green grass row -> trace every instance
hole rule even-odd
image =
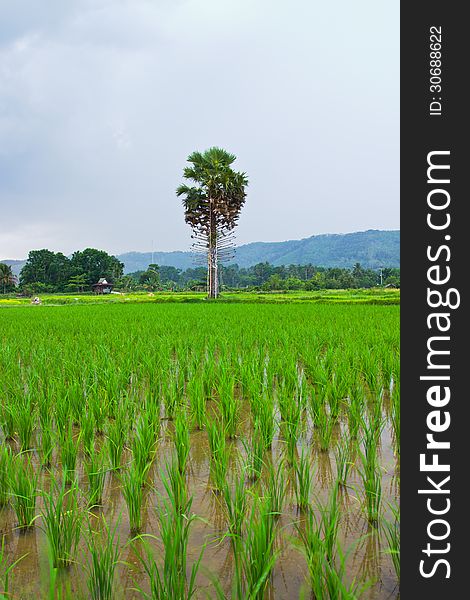
[[[372,288],[374,289],[346,290],[326,290],[311,292],[300,291],[278,292],[224,292],[216,302],[221,303],[328,303],[353,303],[391,305],[400,304],[400,290],[394,289]],[[89,294],[52,294],[40,295],[41,305],[100,304],[150,303],[204,303],[208,302],[206,294],[202,292],[160,292],[150,293],[141,292],[137,293],[101,295]],[[33,299],[10,296],[0,297],[0,307],[11,306],[30,306]]]

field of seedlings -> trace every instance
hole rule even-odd
[[[399,597],[399,305],[301,303],[289,304],[211,303],[181,304],[126,304],[7,307],[0,311],[0,598],[29,598],[113,600],[132,598],[179,600],[193,598],[238,599],[390,599]]]

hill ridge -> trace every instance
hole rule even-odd
[[[294,264],[313,264],[317,266],[351,268],[357,261],[365,268],[400,267],[400,230],[387,230],[369,229],[363,231],[348,233],[331,233],[319,234],[304,238],[275,242],[251,242],[238,247],[234,258],[231,262],[243,267],[249,267],[261,262],[268,262],[276,266]],[[193,253],[191,251],[145,252],[130,251],[116,255],[125,265],[125,273],[146,269],[152,261],[163,266],[173,266],[184,270],[195,266]],[[20,260],[5,260],[6,264],[11,264],[13,272],[18,275],[25,262]]]

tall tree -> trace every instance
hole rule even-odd
[[[20,273],[20,281],[21,285],[34,284],[43,284],[53,291],[65,289],[71,274],[71,266],[70,261],[66,256],[59,252],[55,253],[47,249],[33,250],[29,252],[27,261]]]
[[[102,277],[108,279],[111,283],[122,277],[124,265],[114,256],[110,255],[104,251],[91,248],[84,249],[86,250],[74,252],[71,259],[71,264],[74,274],[86,274],[86,280],[88,285],[94,284]]]
[[[144,285],[148,289],[152,291],[158,289],[160,284],[160,280],[159,265],[153,263],[149,265],[147,270],[140,275],[139,282]]]
[[[4,263],[0,263],[0,284],[2,287],[4,295],[8,290],[14,286],[16,282],[16,278],[12,272],[11,266]]]
[[[184,168],[184,177],[195,185],[182,185],[177,188],[177,196],[182,197],[185,210],[185,221],[193,228],[194,248],[202,252],[207,256],[208,274],[208,297],[215,298],[219,295],[218,263],[232,256],[230,252],[232,247],[231,235],[237,223],[241,209],[245,202],[246,193],[245,188],[248,184],[246,173],[234,171],[231,166],[237,157],[220,148],[213,147],[203,152],[194,152],[187,158],[191,166]]]

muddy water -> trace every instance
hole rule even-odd
[[[210,456],[206,432],[194,430],[191,434],[191,451],[187,472],[190,493],[193,497],[192,511],[200,518],[193,523],[188,551],[188,576],[192,564],[198,559],[202,545],[206,545],[202,562],[203,567],[197,578],[198,589],[197,598],[215,597],[208,572],[217,576],[229,598],[233,570],[233,557],[229,538],[225,537],[226,519],[220,498],[213,492],[210,483]],[[390,556],[386,552],[386,541],[383,533],[369,526],[362,505],[362,486],[355,466],[349,476],[347,488],[341,490],[339,499],[341,507],[340,540],[343,551],[347,553],[346,580],[354,578],[373,580],[374,584],[362,594],[360,598],[380,600],[399,598],[399,591]],[[9,563],[18,560],[10,586],[12,597],[24,600],[48,597],[50,573],[46,540],[40,516],[32,529],[22,532],[16,528],[16,517],[12,508],[0,508],[0,530],[4,535],[5,548]],[[138,587],[148,591],[148,581],[135,553],[140,544],[131,544],[126,506],[120,491],[119,478],[113,473],[108,473],[106,477],[103,507],[92,511],[87,517],[96,528],[101,526],[99,516],[103,516],[111,527],[117,526],[121,561],[117,570],[115,598],[139,598]],[[296,506],[292,472],[286,471],[287,492],[282,516],[279,521],[277,544],[280,553],[265,597],[271,600],[296,599],[305,583],[307,571],[304,559],[293,543],[296,536],[295,523],[302,525],[303,516]],[[158,537],[159,528],[155,508],[163,491],[160,472],[173,450],[171,438],[172,423],[162,421],[161,439],[150,477],[154,489],[147,492],[145,503],[143,532]],[[299,443],[311,453],[314,475],[314,495],[325,501],[336,475],[334,452],[320,452],[316,446],[309,423]],[[387,503],[399,499],[399,475],[390,430],[387,426],[382,432],[380,454],[383,473],[382,484],[384,515],[390,517]],[[76,564],[62,571],[59,577],[65,586],[70,586],[75,598],[87,598],[86,575],[83,566],[86,559],[86,544],[82,539]],[[279,462],[283,452],[283,441],[276,437],[271,452],[273,462]],[[81,490],[87,491],[88,485],[81,461],[77,470]],[[42,470],[39,483],[40,489],[48,489],[50,485],[50,474]],[[158,539],[148,538],[157,559],[163,554]],[[242,441],[231,441],[233,455],[245,453]],[[339,437],[346,424],[342,423],[334,434]],[[36,507],[39,515],[42,505],[40,496]],[[249,433],[252,425],[245,423],[243,428]],[[124,461],[129,459],[129,455],[124,454]],[[246,481],[247,488],[253,485]]]

